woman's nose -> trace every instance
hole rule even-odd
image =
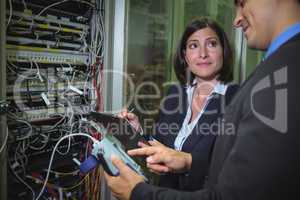
[[[201,58],[205,58],[208,57],[208,51],[206,47],[202,47],[204,48],[200,48],[199,53]]]

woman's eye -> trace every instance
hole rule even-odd
[[[194,49],[198,47],[199,46],[195,43],[192,43],[188,44],[188,46],[189,49]]]
[[[217,41],[209,41],[208,43],[208,47],[216,47],[218,45]]]

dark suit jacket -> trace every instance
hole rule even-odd
[[[300,82],[300,34],[298,34],[283,45],[256,68],[254,72],[242,86],[227,108],[224,118],[227,125],[234,125],[233,131],[228,129],[223,135],[217,138],[214,149],[208,182],[205,189],[194,192],[183,192],[152,186],[145,183],[141,183],[136,186],[132,192],[131,200],[148,200],[152,199],[159,200],[235,200],[239,199],[244,200],[273,200],[292,199],[299,198],[300,194],[299,180],[300,176],[300,108],[299,104],[300,100],[299,90]]]
[[[221,125],[221,121],[225,106],[230,100],[233,95],[238,89],[238,85],[229,85],[226,92],[226,95],[214,94],[212,99],[209,102],[203,114],[197,123],[191,134],[189,135],[182,148],[182,151],[191,153],[194,165],[192,169],[188,172],[183,174],[176,174],[170,173],[160,176],[159,185],[165,187],[187,191],[194,191],[203,188],[204,183],[207,176],[214,142],[217,134]],[[176,137],[182,126],[187,110],[188,105],[186,89],[181,85],[172,85],[160,109],[159,119],[156,124],[156,133],[154,136],[157,140],[169,147],[173,148]],[[210,130],[212,130],[216,133],[211,133]]]

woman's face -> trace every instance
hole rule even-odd
[[[209,81],[217,78],[217,74],[218,74],[223,64],[223,49],[221,45],[220,41],[217,35],[211,28],[207,27],[199,30],[195,32],[188,38],[185,53],[185,59],[188,65],[188,69],[194,74],[197,80],[202,80]]]

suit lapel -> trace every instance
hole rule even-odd
[[[167,104],[171,104],[172,105],[172,109],[177,109],[176,113],[171,114],[169,115],[165,115],[162,119],[161,123],[165,123],[169,125],[174,124],[179,128],[174,130],[166,130],[166,132],[163,132],[163,135],[166,134],[169,136],[163,138],[168,138],[164,140],[164,144],[172,148],[174,147],[174,143],[179,131],[182,126],[183,121],[184,121],[188,106],[186,90],[184,86],[181,86],[171,94],[169,95],[174,95],[178,94],[177,98],[175,98],[168,100]]]
[[[183,90],[182,96],[180,96],[178,97],[183,99],[178,99],[178,101],[177,103],[179,107],[182,106],[182,109],[179,109],[178,113],[174,115],[173,114],[174,118],[172,121],[176,123],[178,125],[179,129],[177,131],[176,135],[171,135],[173,136],[170,142],[169,146],[172,147],[174,146],[174,143],[177,136],[179,132],[181,127],[182,127],[183,122],[186,116],[188,106],[187,95],[184,87],[180,88]],[[180,102],[182,102],[182,105],[180,105]],[[182,112],[179,111],[181,110]]]
[[[221,97],[223,97],[222,95],[216,94],[214,96],[209,102],[204,112],[197,123],[192,132],[188,137],[184,144],[182,148],[183,151],[191,152],[197,143],[206,136],[207,137],[215,137],[215,135],[209,132],[209,128],[207,129],[213,122],[217,122],[216,120],[220,113]]]

